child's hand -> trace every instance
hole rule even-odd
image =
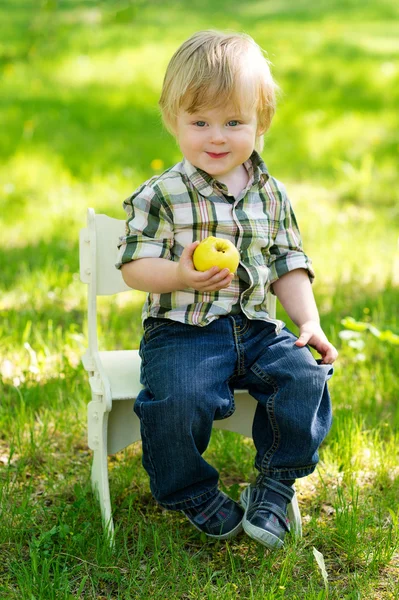
[[[336,360],[338,353],[334,346],[329,342],[319,323],[315,321],[308,321],[300,326],[300,335],[298,339],[295,343],[295,345],[302,347],[308,344],[318,352],[322,358],[322,364],[331,364]]]
[[[178,276],[181,282],[183,288],[192,288],[201,292],[207,292],[218,291],[229,286],[234,276],[228,269],[221,269],[218,267],[214,267],[204,272],[195,270],[192,259],[193,253],[200,242],[196,241],[185,247],[178,263]]]

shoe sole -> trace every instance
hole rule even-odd
[[[253,525],[247,520],[248,504],[247,495],[246,493],[249,488],[248,488],[240,495],[240,502],[245,511],[242,523],[243,528],[246,534],[254,540],[259,542],[263,545],[272,550],[280,549],[284,546],[284,542],[273,534]]]

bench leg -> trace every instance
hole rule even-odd
[[[287,511],[287,515],[289,519],[291,526],[293,535],[298,537],[302,537],[302,525],[300,512],[298,504],[297,497],[296,493],[295,493],[290,504],[288,504]]]
[[[88,408],[89,430],[89,445],[93,452],[93,459],[91,473],[91,480],[93,491],[99,500],[104,527],[112,547],[114,543],[114,528],[109,488],[107,449],[108,412],[103,411],[102,403],[93,401],[89,403]]]

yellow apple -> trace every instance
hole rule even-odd
[[[237,249],[232,242],[226,239],[209,236],[200,242],[200,243],[196,248],[193,255],[193,261],[195,269],[199,271],[205,271],[214,266],[218,266],[220,269],[227,268],[232,273],[236,272],[240,259],[240,255]]]

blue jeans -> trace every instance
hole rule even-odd
[[[215,495],[219,477],[217,470],[201,457],[208,445],[214,420],[226,418],[234,412],[234,389],[247,389],[258,402],[253,424],[253,438],[256,451],[255,466],[261,473],[278,480],[287,480],[305,476],[313,472],[318,461],[318,449],[331,427],[331,405],[326,383],[333,373],[331,365],[318,364],[307,347],[301,348],[293,345],[297,338],[286,327],[277,335],[274,325],[266,322],[250,320],[242,314],[219,318],[203,328],[166,319],[148,318],[144,323],[144,334],[140,348],[142,363],[141,379],[144,389],[139,393],[134,409],[140,419],[143,448],[143,465],[149,475],[152,494],[159,504],[168,509],[179,510],[195,507]]]

